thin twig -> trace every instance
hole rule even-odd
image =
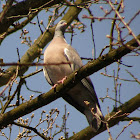
[[[43,71],[43,69],[39,69],[39,70],[29,74],[25,76],[22,76],[23,80],[24,79],[28,78],[38,73]]]
[[[71,64],[71,62],[63,62],[59,63],[52,63],[48,64],[42,63],[4,63],[0,64],[0,66],[42,66],[55,65],[60,65]]]
[[[121,17],[120,13],[117,11],[110,0],[107,0],[109,4],[114,11],[117,15],[121,21],[125,26],[128,30],[129,31],[129,35],[130,33],[135,39],[140,46],[140,42],[136,36],[128,25],[124,20],[123,17]]]
[[[138,135],[133,134],[135,133],[130,132],[131,134],[131,138],[134,138],[140,140],[140,133],[138,133]]]
[[[98,19],[100,21],[105,19],[112,20],[120,20],[118,21],[122,20],[118,18],[104,17],[99,17],[91,16],[83,15],[82,18],[90,19],[95,20],[93,19]]]
[[[24,125],[20,123],[13,122],[12,124],[13,124],[17,126],[18,126],[29,129],[30,130],[31,130],[39,136],[45,140],[49,140],[49,139],[39,132],[38,131],[36,128],[25,125]]]
[[[136,17],[137,16],[140,14],[140,10],[137,12],[136,13],[130,20],[127,24],[128,25],[132,24],[131,23]]]
[[[15,74],[10,79],[4,88],[3,88],[3,90],[0,92],[0,96],[2,96],[3,93],[4,93],[4,91],[7,89],[11,82],[14,81],[16,78],[17,77],[18,70],[16,71],[16,74]],[[17,68],[18,69],[18,68]],[[2,75],[2,74],[1,75]]]
[[[127,126],[124,126],[122,130],[118,135],[115,140],[117,140],[120,135],[124,132],[124,130],[132,124],[133,120],[131,120]]]
[[[3,114],[7,108],[8,106],[15,96],[17,92],[20,85],[20,83],[17,87],[17,88],[13,94],[8,100],[5,104],[3,108],[2,109],[1,114]],[[10,83],[12,82],[13,83],[17,77],[18,75],[18,71],[19,67],[17,67],[16,73],[13,78],[11,82]]]
[[[140,82],[132,73],[127,70],[126,71],[134,78],[135,82],[138,82],[136,83],[140,84]]]
[[[118,77],[119,81],[120,80],[130,82],[137,82],[135,80],[131,80]],[[114,76],[103,73],[99,73],[102,74],[104,76],[106,76],[110,78],[117,78],[117,77],[114,77]]]
[[[132,121],[130,120],[136,121],[140,123],[140,117],[126,117],[122,120],[120,121]]]
[[[41,34],[43,34],[43,30],[41,28],[39,21],[38,14],[37,16],[37,20],[38,26],[41,32]]]
[[[115,14],[114,19],[112,22],[111,30],[110,35],[111,36],[110,41],[110,50],[112,50],[112,46],[113,38],[114,29],[117,16],[117,14]],[[119,10],[121,6],[121,3],[124,1],[121,0],[116,10],[119,11]]]

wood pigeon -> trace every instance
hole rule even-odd
[[[65,20],[61,20],[57,25],[55,29],[55,33],[53,38],[49,45],[46,49],[44,53],[44,63],[46,64],[43,68],[44,73],[45,77],[49,84],[53,86],[57,84],[59,84],[62,79],[81,67],[83,66],[82,60],[76,50],[69,45],[66,41],[64,37],[64,33],[66,29],[67,25],[66,21]],[[103,118],[102,112],[101,112],[97,97],[92,83],[89,77],[85,77],[87,78],[82,79],[78,84],[64,94],[63,99],[73,106],[79,111],[86,116],[87,120],[95,133],[101,126]],[[69,64],[64,64],[62,63],[67,63]],[[57,64],[55,65],[50,65],[52,64]],[[70,63],[67,62],[72,62]]]

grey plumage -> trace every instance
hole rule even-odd
[[[55,30],[55,34],[53,39],[49,45],[46,49],[44,53],[44,63],[49,64],[56,63],[71,62],[71,64],[51,65],[46,65],[43,69],[45,77],[48,82],[52,86],[56,84],[66,76],[67,76],[77,69],[78,69],[83,66],[82,61],[80,57],[74,48],[73,48],[65,41],[64,34],[66,27],[66,22],[62,19],[57,25]],[[100,127],[102,122],[101,119],[103,118],[98,101],[93,85],[89,77],[87,77],[83,79],[77,85],[64,94],[63,98],[69,103],[86,116],[87,119],[90,125],[93,129],[95,131],[97,131]]]

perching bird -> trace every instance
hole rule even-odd
[[[64,33],[67,26],[67,24],[65,20],[61,20],[57,25],[55,31],[55,33],[53,39],[49,45],[46,49],[44,53],[44,63],[47,64],[56,64],[58,63],[60,65],[47,65],[43,67],[44,74],[46,79],[50,85],[54,86],[62,81],[62,79],[81,67],[83,66],[82,61],[76,50],[69,45],[66,41],[64,37]],[[78,110],[85,115],[90,125],[93,129],[96,132],[100,127],[102,123],[101,119],[102,121],[103,116],[101,112],[97,97],[92,83],[89,77],[87,77],[83,79],[77,85],[64,94],[63,98],[70,104],[76,108]],[[62,64],[63,62],[67,62],[66,63],[70,62],[72,63],[66,64]]]

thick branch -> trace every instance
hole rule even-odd
[[[26,15],[30,12],[28,11],[32,9],[38,8],[43,5],[47,3],[49,4],[45,5],[45,7],[51,7],[51,6],[61,2],[60,0],[25,0],[21,2],[20,2],[15,5],[14,5],[11,7],[3,18],[2,22],[0,22],[0,28],[1,26],[0,34],[4,32],[6,32],[9,27],[10,26],[16,21],[22,17],[14,18],[8,18],[10,17],[17,16]]]
[[[44,48],[49,41],[53,38],[54,30],[54,28],[51,28],[48,32],[44,32],[44,34],[39,36],[35,43],[31,46],[23,56],[20,61],[22,63],[32,63],[40,54],[40,50]],[[70,7],[68,11],[63,18],[64,19],[67,21],[68,25],[76,18],[77,18],[78,14],[80,13],[82,9],[75,7]],[[1,74],[0,77],[0,87],[6,84],[9,80],[11,76],[15,73],[16,69],[16,68],[17,67],[13,66],[9,68],[8,68],[6,72],[6,73]],[[20,67],[20,70],[19,75],[23,75],[28,69],[28,67],[26,66],[22,66],[24,67]],[[79,4],[77,3],[81,3],[85,0],[77,0],[76,3]]]
[[[68,77],[64,82],[64,83],[59,85],[54,89],[52,89],[48,92],[39,96],[31,101],[26,102],[22,104],[16,108],[4,114],[0,117],[0,127],[5,126],[6,126],[10,123],[11,123],[18,118],[32,112],[33,111],[43,106],[48,104],[58,98],[64,95],[62,94],[64,93],[74,86],[81,80],[89,74],[96,72],[101,69],[116,61],[116,60],[121,58],[124,55],[130,52],[131,51],[127,48],[123,46],[113,51],[112,51],[105,55],[100,57],[97,59],[93,61],[92,61],[84,66],[79,70],[75,72],[74,72],[70,75]],[[135,43],[135,40],[131,40],[129,43],[136,47],[137,43]],[[128,44],[128,43],[126,44],[127,46]],[[140,35],[139,36],[140,38]]]
[[[6,4],[3,9],[3,10],[0,14],[0,21],[1,23],[4,17],[7,13],[10,7],[11,7],[14,0],[8,0],[6,3]]]
[[[130,40],[132,41],[127,42],[124,46],[120,47],[117,49],[115,49],[104,55],[100,57],[98,57],[94,62],[94,60],[89,62],[89,63],[81,68],[79,72],[78,70],[78,74],[79,76],[82,75],[82,77],[85,77],[94,73],[95,72],[96,72],[101,69],[117,61],[124,56],[132,51],[133,50],[128,48],[133,48],[133,49],[139,46],[136,40],[134,39]],[[140,35],[139,36],[138,34],[137,39],[140,40]]]
[[[18,24],[14,27],[13,28],[9,27],[7,30],[7,31],[0,35],[0,45],[4,39],[9,35],[19,30],[20,29],[21,29],[27,25],[39,12],[40,11],[36,12],[32,14],[29,15],[27,19],[26,19],[22,22],[19,24]]]
[[[121,106],[117,108],[117,111],[113,112],[112,112],[108,115],[105,116],[105,119],[108,123],[110,128],[111,127],[117,124],[118,124],[119,120],[120,121],[134,111],[139,107],[140,107],[140,92],[138,95],[131,99],[127,102],[125,103]],[[106,126],[105,125],[96,133],[94,133],[90,127],[88,127],[77,133],[68,139],[71,140],[88,140],[92,138],[102,132],[106,130]],[[120,113],[117,113],[118,112]],[[108,120],[110,121],[107,121]]]
[[[82,70],[86,71],[82,73],[84,74],[83,76],[85,77],[94,73],[106,66],[107,66],[116,61],[128,53],[132,52],[131,51],[127,46],[139,47],[135,39],[132,39],[132,40],[125,44],[125,46],[123,46],[115,50],[113,50],[107,54],[100,57],[94,61],[89,62],[88,64],[81,68],[80,73]],[[40,55],[40,50],[42,46],[42,48],[52,39],[54,31],[54,28],[53,28],[48,32],[46,32],[38,38],[36,42],[29,48],[25,54],[21,59],[21,63],[32,63],[36,57]],[[2,86],[6,84],[9,81],[10,77],[14,74],[16,70],[16,66],[11,66],[13,67],[8,68],[6,73],[1,74],[0,77],[0,86]],[[28,66],[22,66],[24,67],[20,67],[20,73],[18,74],[23,74],[28,70]],[[72,19],[69,18],[69,25],[72,20]],[[140,41],[140,35],[139,35],[137,37]],[[65,19],[65,16],[68,17],[72,17],[65,15],[63,19]],[[76,7],[71,7],[69,10],[71,10],[71,8],[74,8],[73,11],[75,8]],[[97,67],[96,65],[97,63]],[[96,67],[96,71],[95,69]],[[69,13],[71,15],[72,13],[71,14]]]

